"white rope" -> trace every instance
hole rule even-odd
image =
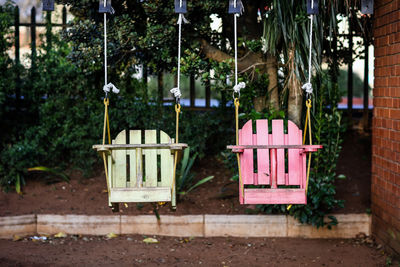
[[[243,90],[246,86],[247,85],[243,82],[241,82],[237,84],[233,87],[234,93],[234,97],[235,99],[235,94],[239,95],[240,98],[240,92],[242,88]]]
[[[245,88],[246,86],[247,85],[243,82],[242,82],[238,84],[238,48],[237,41],[238,43],[237,28],[237,19],[239,16],[239,14],[234,14],[234,40],[235,60],[235,85],[233,89],[234,90],[233,97],[234,99],[236,93],[240,98],[240,90]],[[241,5],[241,9],[240,14],[242,14],[244,10],[242,3]],[[234,8],[238,7],[237,6],[237,0],[235,0],[234,3]]]
[[[111,91],[116,94],[118,94],[120,91],[114,84],[110,83],[106,85],[104,85],[103,90],[107,95],[110,91]]]
[[[312,13],[310,16],[310,26],[309,41],[309,62],[308,75],[308,79],[307,83],[302,86],[302,88],[306,93],[307,99],[313,93],[312,82],[311,84],[312,72],[312,57],[313,37],[313,22],[314,16]],[[311,5],[311,9],[314,9],[314,1],[312,0]]]
[[[190,22],[184,17],[185,16],[181,13],[180,12],[177,24],[179,25],[178,34],[178,60],[177,79],[177,87],[174,88],[169,91],[173,94],[174,94],[174,98],[175,96],[177,102],[178,102],[182,95],[180,88],[181,74],[181,52],[182,40],[181,42],[182,36],[182,24],[184,23],[186,24]],[[180,1],[180,5],[182,8],[182,0]]]
[[[176,99],[180,99],[182,95],[180,89],[177,87],[174,88],[169,91],[174,95],[174,96]]]
[[[234,14],[234,38],[235,56],[235,87],[238,83],[238,60],[237,43],[237,19],[238,15],[236,14]],[[236,0],[234,3],[236,9]]]
[[[108,82],[107,64],[107,13],[104,13],[104,73],[104,86],[107,86]],[[104,8],[106,5],[106,1],[104,1]]]

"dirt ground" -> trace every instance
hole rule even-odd
[[[98,175],[87,180],[78,173],[71,174],[71,183],[62,182],[46,186],[42,181],[34,180],[28,180],[21,196],[14,193],[8,193],[0,192],[0,216],[5,216],[27,214],[77,214],[100,215],[113,214],[107,203],[106,183],[103,170],[99,167]],[[171,211],[168,204],[159,210],[160,215],[167,214],[173,215],[196,214],[246,214],[246,210],[252,206],[243,206],[238,203],[238,184],[229,180],[233,174],[225,168],[223,162],[214,157],[212,158],[204,159],[196,163],[193,170],[199,179],[212,175],[216,177],[210,182],[205,184],[191,192],[180,201],[176,211]],[[346,134],[342,152],[340,156],[337,168],[337,173],[346,175],[346,180],[337,180],[337,198],[345,200],[345,208],[334,212],[339,213],[365,213],[370,206],[370,183],[371,171],[370,155],[371,139],[369,135],[361,135],[355,132],[350,132]],[[121,207],[120,214],[153,214],[153,208],[151,204],[138,205],[129,203],[128,207]]]
[[[365,267],[372,266],[384,266],[391,259],[373,244],[369,246],[361,240],[316,240],[276,238],[206,238],[182,239],[170,237],[151,237],[159,240],[158,244],[145,244],[142,236],[123,236],[108,240],[103,237],[92,237],[71,236],[64,238],[33,242],[27,239],[20,241],[0,240],[0,260],[1,266],[147,266],[178,266],[191,265],[214,266],[361,266]]]
[[[48,237],[46,241],[32,241],[30,236],[17,241],[0,240],[0,266],[69,266],[73,265],[96,266],[157,266],[161,265],[170,266],[195,265],[212,266],[378,266],[383,266],[392,261],[385,253],[379,245],[375,244],[369,236],[351,240],[319,240],[272,238],[191,238],[155,237],[160,242],[156,244],[147,244],[143,242],[144,236],[122,236],[111,239],[105,237],[69,236],[65,238]],[[99,172],[94,178],[85,179],[78,173],[72,174],[70,183],[63,182],[47,185],[40,181],[30,180],[23,189],[24,193],[21,197],[14,193],[0,192],[0,216],[27,214],[77,214],[100,215],[113,214],[107,206],[106,182],[100,167]],[[172,212],[167,205],[159,209],[160,215],[167,214],[245,214],[249,206],[240,206],[237,199],[238,191],[236,183],[229,180],[232,175],[216,157],[197,162],[194,168],[198,178],[214,175],[214,180],[198,188],[180,201],[176,212]],[[370,206],[370,136],[348,132],[338,164],[338,174],[343,174],[348,178],[337,181],[337,198],[346,200],[346,207],[335,212],[340,213],[365,213]],[[153,214],[153,208],[149,203],[141,207],[130,203],[129,207],[122,207],[120,214]]]

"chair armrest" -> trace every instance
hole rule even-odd
[[[231,145],[227,146],[227,149],[231,149],[233,153],[241,153],[246,149],[303,149],[305,153],[306,152],[314,152],[323,147],[322,145]]]
[[[188,147],[188,145],[187,144],[179,143],[173,143],[169,144],[122,144],[102,145],[93,145],[93,149],[99,151],[97,152],[102,152],[116,150],[125,150],[141,148],[142,149],[168,149],[176,151],[177,150],[181,150]]]

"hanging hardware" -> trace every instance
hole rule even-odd
[[[366,15],[369,14],[373,14],[374,12],[374,1],[372,0],[361,0],[361,13]]]
[[[175,0],[175,13],[184,14],[188,13],[187,12],[187,0]]]
[[[241,0],[229,0],[229,8],[228,13],[231,14],[242,14],[244,9],[244,7]]]
[[[307,0],[307,13],[310,15],[314,15],[319,14],[319,1],[317,0]]]
[[[97,12],[102,13],[107,13],[114,14],[115,12],[111,5],[111,0],[100,0],[99,3],[99,11]]]
[[[43,0],[43,11],[54,11],[54,0]]]

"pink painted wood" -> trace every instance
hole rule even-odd
[[[283,120],[273,120],[272,123],[272,134],[273,144],[276,145],[285,145],[284,138],[285,140],[284,135]],[[285,185],[286,180],[285,177],[285,153],[284,149],[277,149],[277,184],[280,185]]]
[[[254,171],[253,150],[251,149],[245,149],[241,156],[242,180],[243,179],[243,184],[254,184],[254,174],[253,176]],[[250,120],[245,124],[241,130],[239,144],[248,145],[252,145],[253,143],[252,121]]]
[[[257,160],[258,180],[258,184],[262,185],[266,185],[270,184],[269,160],[269,150],[267,149],[258,149],[257,152]],[[256,135],[257,145],[267,145],[269,144],[268,127],[268,120],[257,120],[256,123],[257,132]]]
[[[301,149],[288,149],[288,185],[301,185],[302,172],[303,164],[301,154]],[[292,122],[288,120],[288,145],[297,145],[302,143],[302,131],[298,129],[298,127]]]
[[[302,131],[291,121],[288,122],[288,134],[284,134],[283,120],[272,120],[272,134],[268,133],[268,120],[256,120],[256,127],[257,133],[253,135],[252,121],[248,121],[239,132],[239,146],[231,146],[233,150],[237,149],[240,156],[241,167],[242,171],[242,178],[245,185],[271,185],[271,188],[254,189],[250,188],[245,188],[243,197],[240,189],[240,204],[307,204],[306,189],[306,152],[316,151],[322,146],[302,146]],[[257,149],[257,166],[258,172],[254,173],[253,149]],[[285,173],[285,150],[288,149],[288,173]],[[299,188],[278,188],[279,185],[294,186],[299,186]],[[261,148],[255,147],[245,148],[240,146],[271,146],[267,148]],[[285,149],[280,148],[280,146],[286,146]]]
[[[307,201],[305,189],[245,189],[245,199],[244,204],[306,204]]]

